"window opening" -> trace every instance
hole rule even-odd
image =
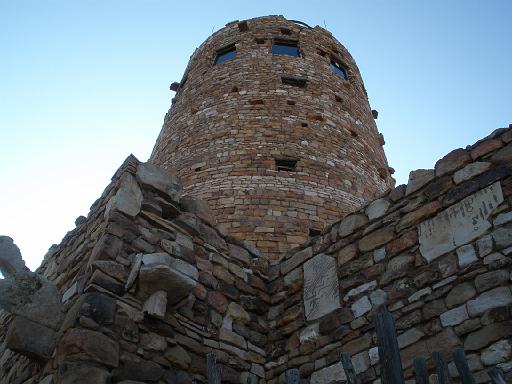
[[[220,64],[220,63],[232,60],[236,57],[236,49],[235,45],[231,45],[231,46],[225,48],[218,51],[214,63],[214,65]]]
[[[330,67],[333,72],[334,73],[343,79],[346,80],[348,79],[347,73],[345,69],[342,64],[338,61],[334,59],[331,59]]]
[[[275,41],[272,46],[272,54],[275,55],[284,55],[296,57],[301,57],[301,55],[298,47],[298,43],[293,41]]]
[[[306,87],[307,83],[307,80],[293,77],[282,76],[281,79],[283,84],[285,84],[302,88]]]
[[[319,235],[323,232],[321,230],[313,228],[310,228],[309,231],[309,235],[310,237],[314,237]]]
[[[292,172],[296,171],[296,167],[298,160],[297,158],[289,157],[285,158],[276,158],[275,160],[276,170],[279,171],[285,171]]]

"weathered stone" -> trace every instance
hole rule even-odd
[[[494,287],[499,286],[507,282],[509,278],[509,272],[505,270],[495,270],[479,275],[475,279],[475,285],[478,292],[482,292]]]
[[[374,201],[370,203],[366,209],[366,213],[370,221],[371,220],[372,220],[380,217],[384,215],[387,211],[390,205],[390,202],[386,200],[381,198],[381,199],[374,200]]]
[[[151,163],[142,163],[138,165],[136,174],[137,180],[141,183],[149,186],[171,197],[175,201],[179,201],[183,188],[181,182],[178,177],[167,173],[161,168]]]
[[[327,314],[340,307],[339,287],[337,273],[336,260],[332,257],[322,254],[320,254],[304,263],[304,293],[303,291],[305,313],[306,317],[309,321],[317,319]]]
[[[345,301],[349,300],[351,297],[359,295],[359,294],[373,289],[377,287],[377,283],[375,280],[364,284],[352,289],[347,293],[343,299]]]
[[[508,338],[512,333],[512,321],[506,321],[499,323],[493,323],[486,326],[468,335],[464,343],[464,349],[468,351],[479,350],[495,341],[499,340],[503,338]]]
[[[465,150],[460,148],[452,151],[436,162],[435,166],[435,170],[436,176],[440,176],[453,171],[461,167],[471,161],[470,154]]]
[[[164,351],[167,346],[166,338],[155,333],[149,332],[151,333],[145,333],[141,334],[140,343],[143,349],[154,351]]]
[[[460,170],[454,173],[453,178],[455,184],[459,184],[464,181],[468,180],[473,177],[486,171],[491,167],[491,163],[487,162],[475,162],[467,165]]]
[[[315,323],[311,325],[310,325],[300,332],[299,339],[300,343],[313,342],[320,337],[320,332],[319,323]]]
[[[410,303],[411,303],[419,300],[431,294],[432,290],[430,287],[426,287],[422,289],[417,291],[408,297],[409,304]]]
[[[488,153],[500,148],[504,145],[503,144],[500,139],[489,139],[481,142],[473,148],[471,150],[471,155],[473,159],[476,159],[487,154]]]
[[[360,251],[365,252],[370,251],[376,248],[385,244],[394,238],[394,228],[391,226],[386,226],[386,227],[376,230],[365,236],[359,241],[358,246]]]
[[[175,366],[182,369],[186,370],[189,366],[191,362],[191,358],[185,349],[178,345],[174,345],[168,349],[165,353],[165,358],[171,362]]]
[[[16,316],[13,321],[12,321],[5,338],[5,343],[8,348],[19,353],[29,357],[41,360],[48,360],[51,356],[55,341],[55,331],[47,327],[34,322],[19,316]]]
[[[430,169],[418,169],[410,172],[406,192],[406,196],[418,190],[434,178],[435,174],[434,170]]]
[[[364,215],[360,214],[351,214],[342,220],[339,225],[338,235],[341,237],[345,237],[351,234],[358,229],[364,225],[368,222],[368,218]]]
[[[227,310],[226,315],[230,317],[234,320],[238,321],[244,324],[250,321],[252,319],[251,318],[248,312],[240,305],[234,302],[231,302],[228,306]]]
[[[420,221],[434,214],[441,209],[441,204],[437,201],[433,201],[426,204],[415,210],[404,215],[401,219],[397,227],[400,230],[409,226],[414,225]]]
[[[386,253],[390,256],[400,253],[413,246],[417,244],[418,238],[416,230],[412,230],[403,235],[398,238],[393,240],[386,245],[385,250],[386,248]]]
[[[499,363],[509,360],[512,355],[512,346],[508,340],[501,340],[486,348],[482,353],[481,356],[482,363],[487,366],[494,366]]]
[[[224,314],[225,313],[228,306],[228,302],[225,296],[218,292],[213,291],[209,291],[208,293],[207,300],[208,304],[213,307],[216,311],[222,314]]]
[[[386,249],[387,248],[383,247],[375,250],[374,250],[373,254],[373,258],[375,262],[376,263],[377,263],[385,259],[386,257]],[[340,263],[339,264],[340,266]]]
[[[182,197],[179,202],[180,207],[183,211],[192,213],[196,215],[206,221],[212,224],[216,222],[215,218],[206,201],[189,195]]]
[[[247,348],[247,344],[244,338],[241,336],[223,327],[223,328],[220,329],[219,334],[219,340],[227,342],[232,344],[242,349],[246,349]]]
[[[509,287],[499,287],[485,292],[481,294],[473,300],[468,301],[467,306],[468,312],[471,317],[480,315],[487,310],[498,307],[510,304],[512,303],[512,295]]]
[[[245,265],[249,265],[251,261],[251,257],[248,251],[245,249],[239,246],[232,244],[228,244],[229,254],[232,259],[234,259],[242,261]]]
[[[93,292],[94,293],[88,293],[79,298],[78,302],[79,304],[78,316],[84,316],[89,318],[98,324],[105,325],[113,324],[116,305],[115,300],[106,294]]]
[[[492,236],[490,235],[485,235],[476,241],[476,249],[477,247],[479,257],[484,257],[492,252],[493,248],[493,243]]]
[[[445,327],[457,325],[468,319],[468,315],[466,305],[461,305],[463,306],[456,307],[450,310],[445,312],[440,315],[441,324]]]
[[[504,147],[499,150],[491,156],[490,161],[495,164],[509,164],[512,160],[512,143],[509,143]]]
[[[140,211],[142,204],[143,196],[139,186],[133,176],[129,173],[124,173],[120,180],[118,189],[116,193],[108,202],[105,209],[105,219],[110,216],[111,211],[116,210],[121,212],[131,217],[135,217]]]
[[[381,285],[384,285],[397,278],[403,275],[414,263],[414,258],[412,255],[404,254],[403,255],[399,255],[392,258],[389,262],[387,268],[380,281]]]
[[[195,267],[179,259],[173,257],[165,253],[157,253],[155,254],[148,254],[143,256],[142,265],[139,272],[139,290],[146,297],[157,291],[163,291],[167,293],[167,303],[173,305],[189,295],[197,284],[198,272]]]
[[[502,227],[498,228],[491,233],[492,237],[493,238],[498,249],[505,248],[511,245],[512,245],[512,227],[510,226],[505,226],[507,227]]]
[[[332,382],[333,380],[340,381],[346,380],[346,375],[341,362],[340,362],[333,365],[326,367],[314,372],[311,376],[310,380],[310,384],[323,384]]]
[[[94,284],[116,294],[122,294],[124,291],[124,286],[122,283],[106,274],[100,270],[96,269],[93,274],[90,280],[90,283]]]
[[[59,362],[68,361],[87,361],[96,362],[111,367],[117,367],[119,363],[119,347],[118,343],[109,338],[100,332],[84,329],[73,328],[68,330],[60,340],[57,350],[57,358]]]
[[[446,311],[446,307],[443,300],[439,299],[440,300],[434,300],[427,303],[423,306],[422,310],[424,317],[428,320],[434,317],[438,316],[445,311]]]
[[[313,254],[312,247],[308,247],[296,253],[290,258],[283,261],[280,266],[281,272],[284,275],[301,264],[306,260],[310,258]]]
[[[112,377],[115,382],[125,380],[144,381],[156,382],[163,376],[164,370],[160,365],[154,362],[142,359],[135,355],[126,352],[121,355],[119,368],[113,370]]]
[[[498,181],[492,185],[479,191],[448,208],[437,215],[432,219],[422,222],[419,226],[419,235],[420,251],[423,257],[429,262],[461,245],[465,244],[481,235],[491,227],[491,223],[487,220],[491,213],[493,208],[497,207],[503,200],[502,190]],[[471,212],[479,212],[479,209],[483,214],[476,216],[471,214]]]
[[[383,304],[385,304],[387,297],[387,293],[380,289],[378,289],[370,293],[370,300],[373,306],[379,306]]]
[[[92,383],[99,384],[106,384],[110,383],[110,378],[111,376],[108,370],[96,366],[83,363],[73,362],[66,362],[59,365],[59,368],[57,376],[57,383],[62,384],[88,384]]]
[[[456,251],[458,259],[458,264],[460,268],[463,268],[473,263],[478,260],[474,247],[470,244],[469,244],[458,248],[457,249]]]
[[[423,337],[425,336],[424,332],[417,328],[412,328],[397,336],[397,338],[398,344],[400,349],[404,348],[410,345],[415,343]]]
[[[464,282],[454,287],[448,294],[446,298],[446,304],[449,309],[460,304],[464,303],[476,295],[476,291],[472,284],[468,282]]]
[[[341,266],[353,259],[357,256],[357,249],[356,245],[352,243],[345,247],[339,250],[337,254],[337,258],[338,266]]]
[[[355,355],[351,358],[355,372],[356,374],[360,374],[366,371],[370,366],[370,362],[368,354],[365,350]]]
[[[126,269],[123,265],[114,261],[108,260],[98,260],[93,263],[93,267],[99,269],[103,272],[112,277],[122,282],[125,282],[128,276]]]
[[[493,226],[497,227],[498,226],[505,224],[511,221],[512,221],[512,211],[507,212],[503,213],[502,213],[497,216],[496,217],[493,221]]]
[[[165,315],[166,311],[167,303],[167,292],[163,291],[157,291],[152,294],[149,297],[143,304],[143,312],[147,313],[148,315],[163,319]]]
[[[355,318],[359,317],[370,311],[372,307],[372,305],[367,296],[363,296],[351,305],[351,309],[353,313]]]

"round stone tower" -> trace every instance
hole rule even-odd
[[[219,222],[226,226],[231,235],[252,243],[271,259],[277,259],[287,250],[306,241],[308,237],[387,190],[393,185],[383,148],[383,139],[377,130],[359,71],[349,52],[326,30],[276,16],[271,16],[230,23],[207,39],[192,55],[181,82],[172,86],[177,93],[151,155],[151,161],[175,173],[182,179],[186,193],[207,200]]]

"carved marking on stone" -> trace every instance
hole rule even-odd
[[[340,298],[338,281],[336,269],[336,260],[332,257],[322,254],[320,254],[304,263],[304,302],[305,312],[307,320],[315,320],[327,314],[340,307]]]
[[[503,196],[501,186],[499,182],[495,183],[469,196],[444,210],[431,219],[423,222],[418,226],[420,249],[422,256],[429,262],[461,245],[465,244],[481,235],[492,226],[488,219],[491,213],[499,204],[503,202]]]

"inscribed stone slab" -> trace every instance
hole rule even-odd
[[[305,313],[307,320],[315,320],[327,314],[340,307],[340,298],[336,264],[336,260],[332,257],[322,254],[320,254],[304,263],[304,301]]]
[[[423,257],[429,262],[461,245],[465,244],[481,235],[492,226],[488,219],[491,213],[499,204],[503,202],[503,196],[501,186],[499,182],[495,183],[465,198],[459,202],[449,207],[432,218],[421,223],[418,227],[420,250]]]

